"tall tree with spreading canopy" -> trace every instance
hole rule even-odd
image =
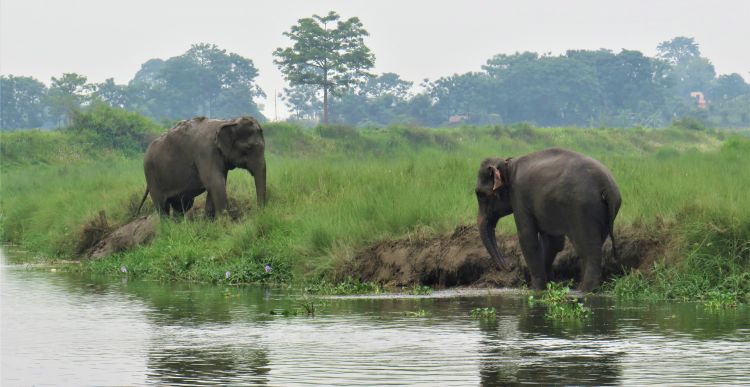
[[[323,93],[323,122],[328,124],[329,108],[329,95],[351,86],[371,76],[367,71],[374,66],[374,56],[364,42],[364,37],[369,35],[358,18],[354,17],[342,21],[336,12],[331,11],[325,16],[314,15],[310,18],[299,19],[298,24],[291,27],[290,31],[283,34],[293,41],[292,47],[278,48],[272,53],[276,57],[274,61],[292,86],[303,85],[316,85]]]

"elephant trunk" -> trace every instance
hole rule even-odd
[[[500,252],[498,248],[495,234],[495,230],[499,217],[488,218],[487,216],[480,215],[477,221],[481,239],[486,249],[497,265],[499,269],[504,270],[506,269],[505,258]]]
[[[259,208],[260,207],[264,206],[267,200],[266,191],[266,165],[264,160],[256,169],[254,174],[254,178],[256,189],[256,195]]]

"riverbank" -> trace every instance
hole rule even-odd
[[[577,150],[597,158],[611,169],[622,191],[623,205],[616,223],[616,234],[630,230],[655,230],[665,224],[668,238],[654,232],[654,238],[665,238],[667,249],[655,258],[650,271],[636,271],[609,284],[614,291],[635,297],[704,298],[717,291],[742,300],[750,291],[750,244],[750,198],[746,193],[750,182],[750,139],[721,132],[698,132],[685,130],[537,128],[526,125],[440,129],[397,127],[366,130],[335,126],[308,129],[285,123],[265,125],[269,174],[269,205],[261,210],[255,206],[253,183],[246,170],[231,171],[227,182],[235,219],[160,221],[155,239],[148,245],[78,266],[78,270],[119,275],[124,267],[129,276],[156,280],[226,283],[339,281],[357,273],[346,269],[369,248],[396,240],[417,240],[450,234],[460,225],[472,225],[477,212],[473,189],[477,165],[487,155],[516,156],[553,145]],[[126,223],[144,190],[141,154],[102,148],[65,133],[20,132],[2,135],[2,216],[0,223],[4,240],[40,254],[38,260],[76,257],[84,225],[103,211],[112,225]],[[498,233],[511,239],[515,232],[511,217],[500,222]]]

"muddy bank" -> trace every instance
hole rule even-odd
[[[129,250],[143,244],[149,243],[155,237],[158,221],[158,215],[154,214],[147,216],[138,217],[121,226],[110,225],[104,211],[100,211],[97,217],[93,218],[86,224],[81,232],[77,249],[78,254],[83,257],[90,259],[99,259],[117,252]]]
[[[403,239],[383,241],[359,251],[343,268],[341,275],[392,286],[410,286],[418,284],[438,287],[465,286],[517,287],[529,282],[529,273],[522,256],[517,235],[498,234],[498,243],[509,264],[509,270],[499,270],[489,256],[481,242],[477,226],[458,226],[452,233],[432,237]],[[613,260],[611,241],[606,242],[603,249],[603,274],[605,279],[621,274],[634,268],[645,272],[649,271],[655,259],[664,255],[669,243],[666,232],[667,226],[657,221],[657,225],[647,226],[638,224],[614,231],[619,260]],[[557,256],[553,265],[552,280],[579,280],[581,261],[567,240],[565,247]]]

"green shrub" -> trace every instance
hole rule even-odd
[[[702,121],[694,117],[690,116],[684,116],[679,118],[672,121],[672,126],[676,128],[687,130],[698,131],[706,131],[707,127]]]
[[[148,145],[163,129],[148,118],[137,113],[111,107],[103,103],[96,103],[83,110],[74,111],[71,118],[71,124],[65,129],[69,132],[84,138],[97,145],[106,148],[122,150],[129,153],[139,153],[145,151]]]
[[[324,138],[337,139],[355,139],[360,137],[358,130],[354,127],[347,125],[333,124],[328,125],[318,125],[315,130],[320,136]]]

